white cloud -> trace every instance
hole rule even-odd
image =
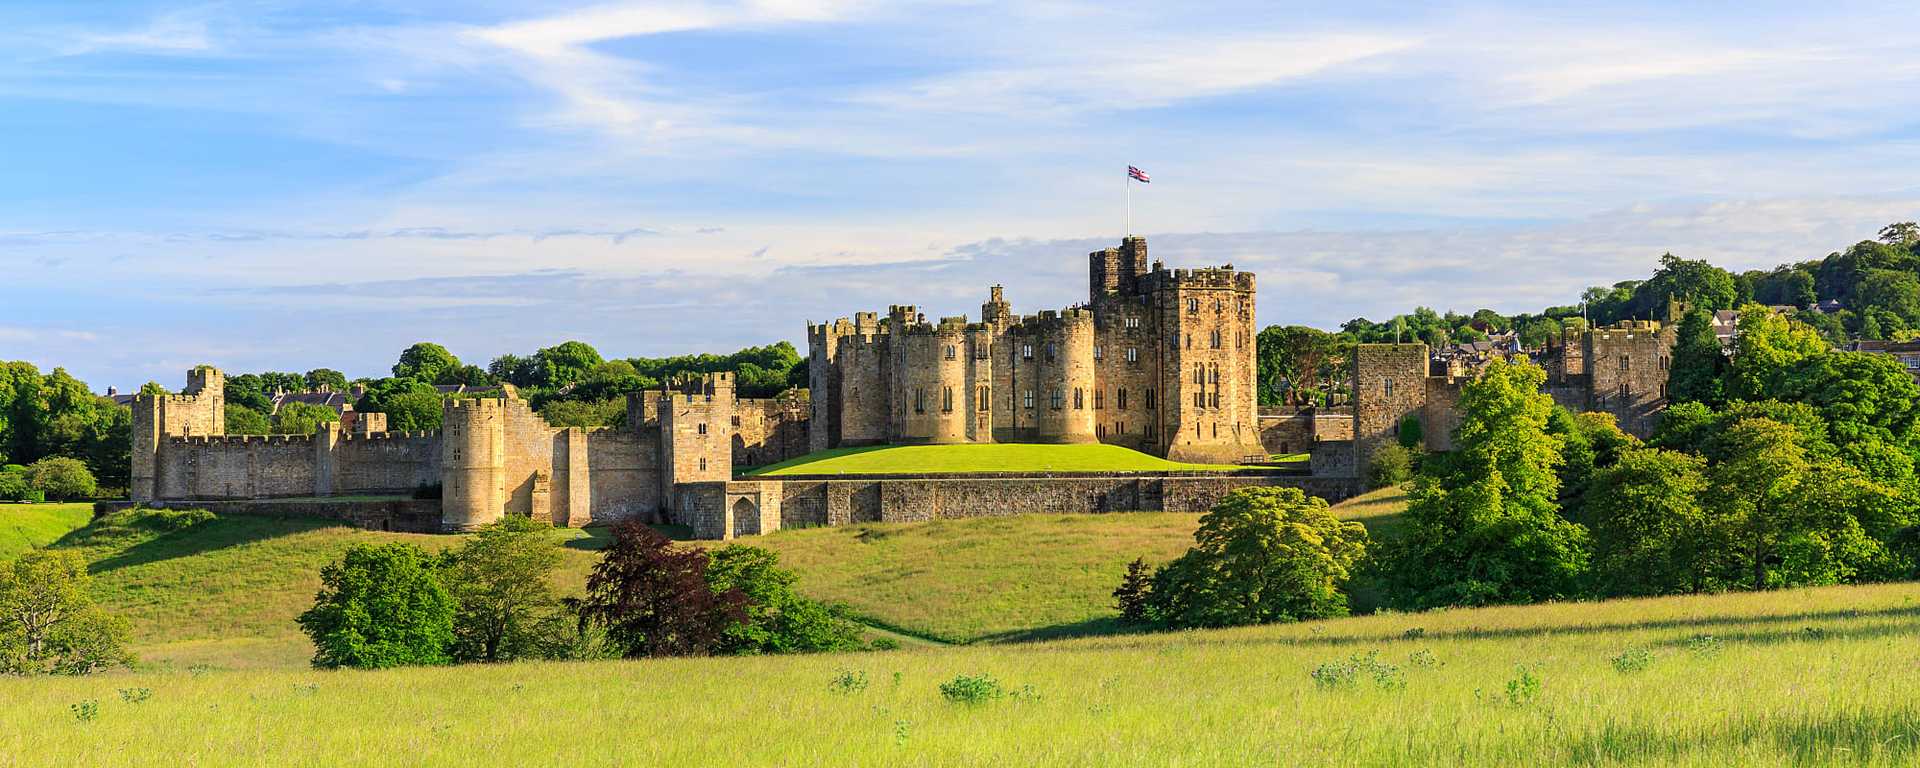
[[[58,47],[63,55],[80,55],[106,51],[166,54],[205,53],[215,49],[204,11],[174,11],[155,17],[142,26],[111,32],[73,32]]]

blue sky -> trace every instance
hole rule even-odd
[[[988,283],[1005,283],[1017,310],[1031,312],[1083,299],[1085,253],[1119,239],[1125,165],[1148,168],[1156,182],[1136,190],[1134,227],[1170,265],[1232,264],[1260,273],[1260,321],[1322,325],[1414,307],[1524,311],[1572,300],[1583,286],[1645,275],[1666,250],[1740,269],[1819,257],[1920,211],[1920,51],[1909,39],[1920,14],[1910,3],[1475,3],[1471,4],[1002,2],[232,2],[197,4],[11,1],[0,8],[0,355],[65,368],[96,385],[180,384],[185,367],[207,361],[235,371],[328,367],[377,376],[409,342],[435,339],[472,363],[577,337],[614,356],[677,354],[804,338],[804,323],[909,302],[931,315],[976,314]]]

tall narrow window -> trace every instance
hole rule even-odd
[[[1620,370],[1624,371],[1629,370],[1630,360],[1630,356],[1626,355],[1621,355],[1619,359],[1619,364]]]
[[[1075,388],[1073,392],[1073,406],[1075,410],[1080,410],[1084,409],[1083,392],[1082,388]]]
[[[951,387],[943,387],[942,400],[942,412],[953,412],[953,391]]]
[[[707,463],[707,459],[703,457],[698,460],[698,468],[701,472],[707,470],[708,465]]]
[[[973,346],[974,352],[974,359],[979,360],[984,360],[988,359],[989,349],[989,344],[976,342]]]
[[[1104,390],[1097,387],[1094,391],[1094,408],[1097,410],[1104,408]]]
[[[1140,319],[1137,317],[1125,317],[1123,324],[1126,329],[1137,329],[1140,325]]]
[[[985,386],[979,387],[977,402],[978,402],[978,410],[982,412],[987,412],[990,408],[990,388]]]
[[[1103,348],[1099,345],[1095,345],[1093,349],[1093,356],[1094,360],[1098,361],[1103,359]]]
[[[1126,361],[1129,363],[1138,363],[1138,349],[1135,347],[1129,347],[1126,351]]]
[[[1197,298],[1188,298],[1187,307],[1188,314],[1198,314],[1200,306],[1200,300]]]
[[[946,345],[944,351],[944,358],[947,360],[955,360],[957,356],[956,346],[952,345]]]
[[[1063,392],[1059,389],[1052,389],[1050,392],[1050,405],[1053,410],[1061,410],[1064,406],[1064,397]]]
[[[917,413],[925,413],[924,394],[924,389],[919,388],[915,388],[914,393],[914,411]]]
[[[1156,406],[1156,390],[1152,388],[1146,388],[1144,396],[1144,409],[1150,411],[1155,410]]]
[[[1127,391],[1124,387],[1117,390],[1116,407],[1120,410],[1125,410],[1127,406]]]
[[[700,435],[704,435],[708,434],[708,425],[703,422],[696,425],[696,433]]]
[[[1222,344],[1222,332],[1216,329],[1211,334],[1211,347],[1215,349],[1221,348]]]
[[[1023,391],[1022,399],[1024,407],[1030,409],[1035,408],[1035,393],[1033,389],[1027,389]]]
[[[1619,387],[1619,396],[1623,404],[1629,399],[1629,384],[1622,382]]]
[[[1383,381],[1383,393],[1385,397],[1390,398],[1393,396],[1394,388],[1394,383],[1392,378],[1385,378]]]
[[[1198,384],[1202,384],[1206,383],[1205,364],[1195,363],[1194,382]]]
[[[1029,343],[1021,344],[1021,357],[1025,359],[1033,359],[1033,346]]]
[[[1048,342],[1045,347],[1045,357],[1048,362],[1053,362],[1056,358],[1056,345],[1052,342]]]

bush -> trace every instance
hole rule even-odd
[[[317,648],[313,666],[371,668],[448,663],[454,638],[454,603],[434,575],[434,558],[413,544],[393,543],[378,546],[356,545],[339,561],[321,570],[322,587],[313,606],[297,620]]]
[[[745,597],[745,619],[728,628],[715,651],[721,653],[784,653],[858,650],[862,647],[859,628],[825,605],[798,595],[793,588],[798,576],[777,567],[777,555],[769,550],[735,544],[711,552],[705,581],[716,595],[736,591]]]
[[[46,457],[28,467],[27,474],[30,487],[43,493],[49,498],[65,501],[91,498],[97,490],[95,477],[81,460],[65,457]]]
[[[1424,427],[1421,418],[1418,414],[1406,414],[1398,423],[1396,436],[1397,442],[1400,446],[1412,451],[1422,449],[1424,442]]]
[[[32,487],[25,467],[17,465],[8,465],[0,468],[0,501],[31,501],[30,494],[39,494]]]
[[[1410,450],[1397,443],[1384,443],[1376,448],[1369,460],[1366,469],[1366,478],[1369,490],[1400,485],[1410,480],[1412,476],[1413,454]]]
[[[942,696],[950,702],[970,705],[984,703],[1004,697],[1006,693],[995,678],[987,674],[971,675],[961,675],[939,686]]]
[[[85,561],[75,553],[33,550],[0,567],[0,674],[86,674],[129,664],[133,656],[123,648],[127,631],[125,622],[97,607],[91,598],[91,582]]]
[[[1366,550],[1367,535],[1362,524],[1335,519],[1324,500],[1307,496],[1297,488],[1243,488],[1229,494],[1201,518],[1192,549],[1154,574],[1144,616],[1151,622],[1179,628],[1212,627],[1280,622],[1347,615],[1349,602],[1340,589]]]
[[[579,605],[581,623],[603,628],[610,644],[624,657],[705,656],[720,648],[730,628],[746,619],[746,597],[738,591],[713,592],[706,578],[708,556],[705,550],[675,547],[669,540],[644,524],[629,521],[613,528],[613,541],[589,577],[586,596]]]
[[[1143,624],[1149,621],[1150,602],[1152,587],[1152,571],[1143,558],[1137,558],[1129,564],[1121,585],[1112,593],[1122,621],[1131,624]]]
[[[454,604],[453,643],[449,651],[454,661],[498,662],[524,658],[564,658],[570,654],[575,632],[561,603],[551,592],[551,575],[560,563],[560,553],[551,538],[551,527],[525,517],[509,516],[485,526],[458,548],[444,554],[438,575]]]

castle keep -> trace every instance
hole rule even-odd
[[[625,427],[553,428],[509,389],[505,397],[447,400],[439,432],[389,432],[384,413],[358,413],[350,423],[326,423],[314,435],[226,436],[224,377],[211,366],[189,370],[183,393],[133,398],[132,498],[136,503],[204,505],[231,512],[324,514],[368,527],[424,531],[469,530],[511,514],[571,527],[631,519],[686,525],[697,538],[722,539],[791,527],[1029,512],[1202,511],[1239,486],[1296,486],[1335,502],[1357,492],[1366,459],[1410,417],[1421,420],[1428,449],[1448,450],[1460,391],[1473,370],[1420,344],[1361,344],[1351,356],[1351,410],[1259,409],[1255,369],[1254,276],[1231,267],[1171,270],[1148,260],[1145,239],[1128,236],[1119,247],[1090,253],[1088,302],[1064,309],[1016,316],[999,285],[991,288],[978,322],[955,316],[931,323],[910,304],[808,327],[811,387],[764,399],[737,399],[731,373],[717,373],[628,396]],[[1271,453],[1311,455],[1305,464],[1229,471],[1126,472],[735,478],[736,467],[760,466],[843,445],[989,443],[1109,443],[1189,463],[1263,463]],[[1637,320],[1563,337],[1539,360],[1549,372],[1544,391],[1570,409],[1612,413],[1626,431],[1645,437],[1663,406],[1673,329]],[[438,488],[438,500],[356,499],[412,495],[422,488]],[[292,498],[299,503],[254,504],[250,500]]]
[[[879,444],[1016,442],[1116,444],[1184,462],[1229,463],[1265,459],[1258,433],[1254,356],[1254,275],[1231,267],[1170,270],[1148,260],[1146,239],[1128,236],[1119,247],[1090,253],[1089,297],[1084,305],[1023,316],[1015,315],[1000,286],[992,286],[978,323],[951,316],[932,324],[910,304],[809,327],[812,449]]]

